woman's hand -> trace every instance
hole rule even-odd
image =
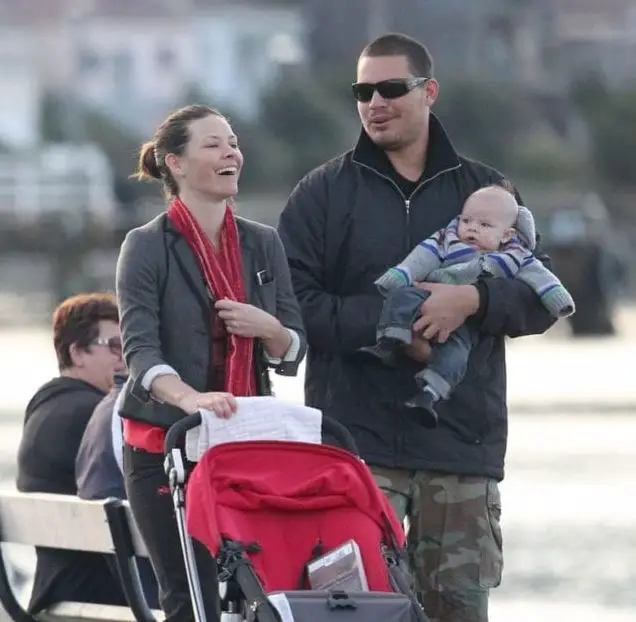
[[[215,308],[220,318],[225,322],[226,330],[230,333],[241,337],[252,338],[259,338],[264,340],[271,339],[280,329],[281,325],[277,318],[259,308],[249,304],[237,302],[227,299],[223,299],[215,302]]]
[[[237,409],[237,403],[235,398],[232,394],[224,392],[205,392],[207,393],[192,392],[182,397],[178,402],[178,406],[183,410],[189,414],[194,414],[201,409],[210,410],[214,412],[217,417],[225,419],[231,418]]]

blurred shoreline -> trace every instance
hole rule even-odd
[[[636,457],[633,447],[636,436],[636,385],[632,379],[632,357],[636,344],[636,307],[631,305],[620,308],[617,336],[601,339],[571,339],[566,326],[558,326],[544,336],[511,340],[508,347],[509,437],[505,478],[502,485],[505,567],[502,585],[492,593],[490,617],[492,622],[576,621],[631,622],[636,619],[636,594],[633,589],[636,573],[632,552],[636,550],[636,506],[627,501],[632,496]],[[4,389],[0,398],[0,487],[12,489],[15,470],[15,456],[21,432],[24,407],[37,387],[57,373],[48,325],[23,325],[0,328],[0,376]],[[285,400],[302,401],[303,387],[299,378],[274,378],[276,393]],[[22,569],[31,567],[33,556],[32,550],[13,546],[9,555]]]
[[[510,339],[507,344],[508,408],[511,415],[527,413],[550,412],[580,416],[588,414],[620,415],[631,411],[636,414],[636,384],[633,380],[633,354],[636,350],[636,303],[625,303],[618,308],[616,316],[617,334],[609,337],[572,338],[566,323],[562,320],[545,335]],[[29,398],[39,386],[57,373],[56,365],[48,323],[35,322],[27,315],[22,322],[17,321],[20,316],[15,315],[16,322],[11,326],[0,324],[0,376],[3,386],[12,388],[0,401],[0,419],[12,418],[12,413],[22,413]],[[301,383],[297,380],[273,376],[274,382],[285,394],[298,401],[303,400]]]

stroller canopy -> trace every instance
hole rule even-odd
[[[317,546],[324,553],[351,538],[359,545],[370,590],[392,591],[385,562],[380,549],[383,544],[401,549],[404,545],[404,532],[392,507],[375,482],[368,468],[360,459],[346,451],[325,445],[285,441],[247,441],[228,443],[214,447],[205,453],[193,471],[186,489],[186,519],[189,533],[217,556],[225,538],[238,542],[249,548],[247,554],[266,591],[301,589],[304,567],[316,554]],[[254,552],[248,545],[258,544]]]

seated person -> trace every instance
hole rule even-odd
[[[95,408],[113,385],[115,374],[124,371],[118,322],[118,310],[113,296],[99,293],[74,296],[63,302],[55,311],[53,317],[53,338],[60,374],[39,388],[26,408],[23,433],[18,451],[17,487],[19,491],[76,495],[75,458],[86,426]],[[33,589],[28,609],[30,614],[35,614],[58,602],[69,601],[126,606],[126,602],[119,582],[115,580],[103,556],[91,553],[36,547],[37,561]]]
[[[557,277],[533,256],[535,241],[534,220],[529,210],[517,204],[515,197],[503,187],[489,186],[478,190],[468,197],[459,216],[413,249],[403,262],[385,272],[374,283],[386,298],[378,325],[376,345],[361,349],[389,364],[393,364],[398,345],[411,343],[413,325],[420,315],[420,307],[429,294],[415,284],[423,281],[462,285],[474,283],[481,278],[517,278],[529,284],[537,293],[548,310],[556,317],[566,317],[574,313],[574,301]],[[436,401],[447,398],[464,377],[471,350],[480,336],[467,324],[463,324],[442,343],[432,344],[431,355],[424,369],[415,376],[421,391],[405,404],[422,412],[424,424],[430,427],[437,426]]]
[[[87,500],[97,500],[111,498],[126,499],[123,475],[122,455],[123,449],[123,425],[118,413],[119,398],[127,376],[123,374],[116,374],[114,386],[96,407],[84,432],[75,462],[78,496]],[[148,606],[153,609],[159,609],[158,594],[158,584],[151,565],[148,559],[140,558],[137,563],[140,578]],[[112,555],[107,555],[106,560],[116,579],[120,580]]]
[[[83,499],[96,500],[112,497],[126,499],[122,470],[116,454],[121,445],[122,428],[121,420],[115,411],[116,401],[125,383],[126,374],[116,374],[115,382],[109,393],[98,403],[84,431],[75,461],[75,468],[78,496]]]

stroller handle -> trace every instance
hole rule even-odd
[[[325,432],[332,436],[339,447],[359,457],[357,445],[353,436],[345,426],[331,417],[325,416],[323,414],[322,421],[323,433]]]
[[[164,444],[164,454],[169,456],[172,452],[172,450],[176,448],[182,438],[183,439],[188,431],[201,425],[202,421],[202,416],[200,412],[196,412],[195,414],[187,415],[172,425],[171,425],[166,434]]]
[[[194,414],[185,416],[170,427],[167,431],[164,443],[164,455],[170,455],[173,449],[177,447],[188,431],[201,425],[202,421],[202,416],[200,412]],[[323,415],[322,420],[323,433],[327,433],[332,437],[339,447],[359,457],[357,445],[352,435],[346,427],[337,421],[329,417]]]

